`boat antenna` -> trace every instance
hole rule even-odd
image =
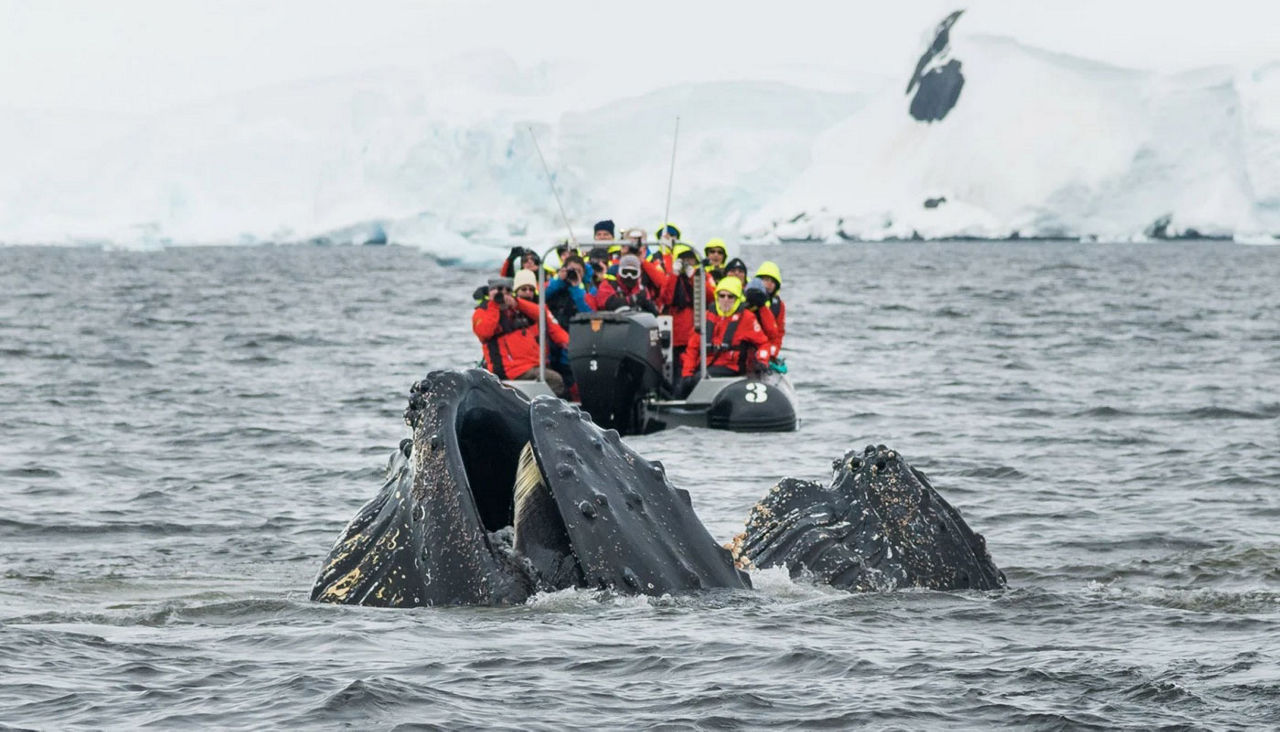
[[[705,328],[707,320],[706,285],[707,276],[706,272],[707,260],[704,258],[699,261],[696,272],[697,283],[695,287],[697,294],[695,310],[695,330],[699,335],[699,383],[705,382],[707,375],[707,340],[713,334]]]
[[[678,136],[680,117],[677,115],[675,119],[675,127],[673,137],[673,143],[665,210],[662,226],[662,231],[659,237],[659,246],[663,248],[669,248],[662,244],[663,240],[670,241],[668,231],[670,207],[671,203]]]
[[[548,165],[540,149],[533,127],[529,125],[528,129],[537,153],[548,179],[549,185],[557,203],[564,224],[569,235],[570,244],[576,246],[577,242],[574,236],[566,213],[560,197],[554,184],[554,180]]]
[[[538,381],[545,384],[545,375],[547,354],[544,342],[547,330],[546,317],[546,304],[543,300],[545,289],[545,267],[543,263],[547,255],[544,254],[544,260],[539,262],[538,269],[538,299],[539,317],[538,338],[539,358]],[[533,127],[529,125],[528,130],[556,201],[564,224],[569,236],[569,246],[576,248],[577,244],[563,204],[554,183],[554,179],[539,146]]]
[[[538,308],[538,334],[537,338],[539,355],[538,381],[545,384],[546,362],[550,352],[546,349],[545,342],[547,327],[547,312],[544,298],[545,288],[545,268],[541,259],[538,264],[537,286],[538,290],[536,303]]]

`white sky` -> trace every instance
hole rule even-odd
[[[546,62],[582,63],[633,85],[656,87],[688,80],[773,79],[826,88],[840,88],[842,78],[861,73],[905,74],[931,28],[952,8],[969,8],[957,29],[1012,36],[1030,44],[1133,67],[1173,70],[1216,64],[1254,64],[1280,59],[1280,3],[1270,0],[1181,3],[1110,0],[990,0],[898,3],[795,0],[756,2],[639,1],[626,3],[546,0],[531,3],[484,0],[441,2],[294,0],[100,0],[96,1],[0,0],[0,107],[146,113],[179,104],[274,83],[393,67],[429,70],[452,56],[487,49],[501,49],[526,71]]]

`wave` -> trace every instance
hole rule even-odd
[[[1231,408],[1227,407],[1203,407],[1168,415],[1176,417],[1180,416],[1185,419],[1202,420],[1233,419],[1262,420],[1274,419],[1280,415],[1280,405],[1268,405],[1260,408],[1256,411]]]
[[[1175,410],[1142,411],[1121,408],[1108,405],[1098,406],[1072,413],[1068,416],[1101,419],[1113,419],[1126,417],[1153,416],[1188,421],[1228,420],[1232,419],[1251,420],[1268,420],[1280,417],[1280,404],[1264,404],[1251,409],[1217,406],[1206,406]]]
[[[43,539],[51,539],[59,537],[130,534],[161,537],[166,536],[195,535],[202,536],[228,534],[239,528],[240,524],[222,524],[138,521],[139,516],[131,516],[119,522],[58,523],[54,521],[30,522],[7,518],[0,518],[0,529],[13,536],[39,537]]]
[[[1138,588],[1118,587],[1114,585],[1099,585],[1090,588],[1092,592],[1109,598],[1138,604],[1199,613],[1269,617],[1280,611],[1280,592],[1260,590],[1229,591],[1206,588],[1197,589],[1193,588],[1143,587]]]
[[[280,620],[283,614],[304,613],[316,607],[308,602],[270,598],[220,599],[206,600],[189,598],[166,600],[157,607],[145,604],[118,604],[112,612],[84,609],[46,611],[6,617],[5,622],[15,626],[26,626],[52,632],[48,626],[126,626],[157,627],[178,624],[216,625],[221,624],[246,624],[254,620]]]

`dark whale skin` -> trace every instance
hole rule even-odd
[[[616,431],[597,428],[585,412],[558,399],[538,397],[531,406],[537,452],[556,466],[557,476],[547,476],[588,587],[619,588],[643,594],[662,594],[712,588],[751,588],[748,576],[737,568],[729,551],[716,543],[692,511],[689,493],[670,484],[661,463],[646,460],[623,442]]]
[[[439,372],[413,385],[405,420],[414,428],[410,459],[399,459],[393,455],[388,477],[379,493],[355,515],[329,553],[313,586],[311,599],[324,602],[389,607],[429,605],[495,605],[521,603],[535,591],[532,578],[497,542],[485,525],[483,514],[492,508],[483,496],[473,498],[466,466],[471,453],[486,449],[488,460],[480,461],[480,470],[514,466],[521,445],[530,439],[526,401],[482,372]],[[472,423],[493,428],[487,447],[469,433]],[[491,476],[474,475],[478,482]]]
[[[993,563],[983,537],[970,529],[957,510],[940,496],[923,473],[913,468],[896,452],[882,445],[851,451],[833,464],[834,473],[831,485],[785,478],[752,508],[744,533],[735,539],[734,550],[741,566],[760,568],[786,566],[793,577],[804,577],[850,591],[871,591],[907,588],[992,590],[1006,586],[1005,576]]]
[[[577,586],[651,595],[673,594],[713,588],[750,588],[748,576],[736,568],[729,552],[716,544],[692,510],[686,493],[668,483],[660,465],[648,462],[620,441],[616,431],[600,429],[579,409],[547,396],[531,402],[484,370],[433,372],[413,386],[405,419],[413,428],[413,441],[392,456],[384,487],[350,522],[329,553],[314,584],[311,599],[323,602],[390,607],[430,605],[501,605],[522,603],[537,591]],[[513,517],[512,483],[524,444],[531,443],[543,481],[551,493],[528,520],[547,524],[516,529],[537,544],[535,557],[521,555],[503,536]]]

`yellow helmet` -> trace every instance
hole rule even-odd
[[[704,256],[710,249],[719,248],[725,253],[726,262],[729,259],[728,248],[724,240],[720,238],[711,238],[704,247]]]
[[[664,233],[664,230],[671,235],[672,240],[679,240],[681,237],[681,232],[677,226],[669,222],[663,227],[661,227],[655,231],[655,236],[658,241],[661,241]]]
[[[715,305],[715,309],[718,314],[722,316],[728,315],[738,308],[744,300],[743,290],[741,281],[736,277],[725,276],[716,285],[715,291],[717,295],[717,299]],[[727,309],[721,307],[718,295],[722,292],[729,292],[735,296],[735,300],[733,306]]]
[[[780,289],[782,285],[782,280],[780,270],[777,264],[771,261],[765,261],[759,267],[754,277],[768,277],[774,280],[777,284],[777,288]]]
[[[696,254],[692,248],[687,244],[683,242],[679,242],[675,244],[672,253],[673,259],[678,260],[683,254],[689,254],[696,257]]]
[[[726,291],[731,293],[740,298],[743,297],[743,288],[741,280],[736,277],[729,277],[725,276],[716,285],[716,292]]]

